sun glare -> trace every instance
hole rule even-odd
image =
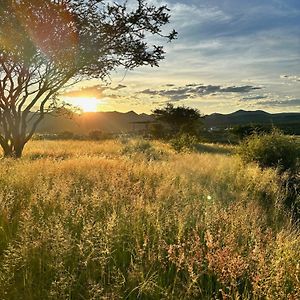
[[[68,101],[70,104],[79,108],[84,112],[96,112],[100,110],[101,100],[94,98],[73,98]]]

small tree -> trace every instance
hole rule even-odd
[[[300,158],[300,149],[298,141],[294,138],[283,134],[278,130],[274,130],[269,134],[265,133],[261,134],[255,134],[249,137],[242,142],[239,147],[238,152],[244,162],[256,162],[260,167],[264,168],[268,167],[277,168],[281,172],[287,171],[292,172],[297,171],[299,158]]]
[[[238,125],[234,126],[231,130],[231,134],[232,133],[237,136],[239,140],[242,140],[252,135],[259,134],[267,133],[271,133],[273,128],[272,127],[271,125],[255,124],[248,124],[246,125]]]
[[[84,79],[98,78],[105,79],[111,71],[119,67],[130,69],[143,65],[158,66],[159,61],[164,58],[163,46],[149,47],[146,41],[146,35],[157,35],[172,40],[176,35],[175,30],[167,35],[162,35],[161,27],[169,22],[168,8],[165,6],[157,7],[142,0],[138,0],[135,8],[129,10],[126,3],[120,4],[107,0],[0,0],[0,144],[3,149],[5,156],[16,157],[21,157],[24,146],[30,140],[46,113],[63,106],[57,97],[62,90]]]
[[[172,132],[176,134],[181,133],[185,133],[195,135],[197,135],[199,129],[202,122],[202,117],[199,111],[196,109],[184,106],[173,107],[173,104],[168,103],[164,108],[160,109],[155,109],[153,112],[154,116],[157,120],[167,124],[170,128]]]

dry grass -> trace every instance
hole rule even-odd
[[[243,166],[237,157],[217,153],[194,154],[175,154],[169,147],[158,142],[152,143],[136,141],[82,142],[35,141],[28,145],[23,159],[18,161],[4,160],[0,163],[0,299],[300,299],[300,234],[291,224],[281,205],[284,193],[279,187],[277,174],[271,170],[262,171],[255,165]]]

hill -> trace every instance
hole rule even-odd
[[[103,132],[110,133],[130,132],[134,130],[134,124],[154,121],[153,117],[144,113],[138,114],[132,111],[126,113],[114,112],[103,112],[85,113],[81,115],[75,115],[71,119],[64,116],[56,117],[48,115],[38,128],[38,133],[58,133],[68,131],[78,134],[87,134],[92,131],[98,130]],[[213,127],[224,128],[231,127],[236,125],[257,124],[272,124],[279,127],[288,128],[295,134],[300,134],[300,113],[283,113],[271,114],[260,110],[254,111],[248,111],[240,110],[230,114],[225,114],[215,113],[204,117],[204,127],[209,128]]]
[[[210,127],[228,127],[236,125],[244,125],[253,123],[254,124],[291,124],[298,123],[300,126],[300,113],[281,113],[271,114],[264,111],[259,110],[255,111],[248,111],[240,110],[230,114],[217,114],[217,113],[209,115],[205,117],[205,126]]]
[[[57,117],[48,115],[43,121],[39,127],[38,133],[58,133],[68,131],[73,132],[79,134],[87,134],[92,131],[98,130],[103,132],[112,133],[128,132],[132,131],[133,127],[133,122],[142,122],[153,121],[153,118],[151,116],[144,114],[138,114],[132,111],[126,113],[114,112],[101,112],[85,113],[81,115],[75,115],[71,118],[67,118],[66,116],[61,116]]]

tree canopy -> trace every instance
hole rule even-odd
[[[177,36],[175,30],[167,34],[162,34],[162,27],[170,21],[169,9],[165,6],[157,6],[150,4],[143,0],[137,0],[135,6],[129,9],[127,3],[113,3],[107,0],[3,0],[0,4],[0,143],[6,156],[20,157],[25,144],[32,136],[45,114],[62,105],[59,101],[57,95],[65,88],[85,79],[97,78],[106,79],[112,71],[120,67],[131,69],[144,65],[157,66],[164,57],[164,51],[161,45],[149,46],[149,36],[156,35],[171,41]]]
[[[200,112],[196,109],[184,106],[180,106],[174,107],[174,104],[168,103],[162,108],[158,108],[153,111],[154,117],[159,121],[166,123],[170,127],[173,132],[177,133],[181,132],[193,134],[197,134],[197,131],[201,122],[202,117]]]

